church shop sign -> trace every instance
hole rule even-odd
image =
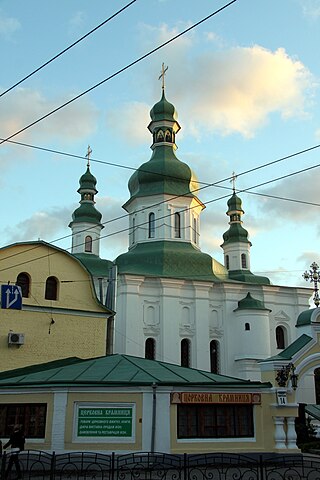
[[[82,438],[95,439],[103,437],[124,438],[132,438],[133,434],[133,427],[134,409],[133,405],[107,404],[98,405],[90,404],[92,405],[78,406],[77,413],[77,422],[76,433],[78,438]]]
[[[236,392],[228,393],[217,393],[195,392],[176,392],[171,394],[171,403],[174,404],[261,404],[261,393],[234,393]]]

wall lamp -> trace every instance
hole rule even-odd
[[[298,386],[298,376],[295,372],[295,367],[293,363],[289,363],[289,364],[276,371],[277,375],[276,375],[275,379],[279,387],[287,387],[288,381],[290,380],[293,390],[296,390]]]

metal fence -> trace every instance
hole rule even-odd
[[[20,453],[18,457],[22,479],[53,480],[62,480],[66,479],[75,480],[320,480],[320,457],[310,455],[294,454],[281,455],[277,454],[267,454],[245,455],[226,453],[172,455],[160,453],[135,453],[123,455],[82,452],[59,454],[31,450]],[[15,462],[10,472],[7,471],[11,455],[4,454],[1,460],[1,479],[13,480],[18,477]]]

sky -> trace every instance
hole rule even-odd
[[[69,223],[79,200],[79,179],[86,169],[85,153],[91,145],[91,170],[97,179],[96,207],[104,215],[100,256],[112,260],[128,249],[127,220],[122,206],[129,198],[127,184],[132,172],[151,157],[151,136],[147,129],[150,109],[161,98],[161,83],[158,79],[163,61],[168,68],[165,79],[167,99],[175,105],[181,129],[176,138],[178,158],[189,164],[201,182],[212,183],[225,181],[199,191],[199,199],[207,205],[201,216],[200,248],[223,264],[222,235],[228,228],[227,201],[232,192],[230,178],[233,172],[237,175],[236,188],[243,203],[243,226],[248,230],[251,243],[251,271],[269,277],[273,284],[308,287],[301,274],[315,261],[320,264],[318,245],[320,233],[319,210],[319,181],[320,148],[312,148],[320,145],[320,66],[318,48],[320,41],[320,0],[239,0],[177,39],[11,139],[33,146],[29,147],[5,142],[0,145],[0,184],[2,205],[0,231],[1,247],[15,242],[42,239],[70,251],[71,243]],[[132,5],[54,61],[0,98],[0,138],[5,139],[128,65],[228,3],[220,0],[136,0]],[[73,0],[50,2],[38,0],[0,0],[0,47],[1,61],[0,94],[128,4],[130,0],[96,1]],[[70,155],[56,154],[33,147],[56,150]]]

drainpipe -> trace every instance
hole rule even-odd
[[[152,405],[152,418],[151,437],[151,453],[155,452],[154,451],[155,442],[156,426],[156,394],[157,384],[153,382],[152,387],[153,398]]]

